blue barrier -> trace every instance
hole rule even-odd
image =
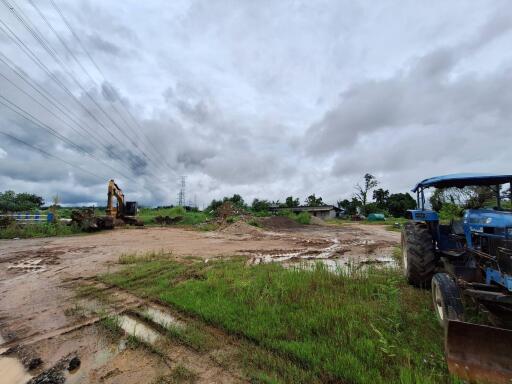
[[[22,213],[0,214],[0,217],[10,217],[18,222],[22,223],[41,222],[45,222],[50,223],[54,221],[54,214],[50,212],[45,215],[41,215],[39,211],[34,214],[27,212],[23,214]]]

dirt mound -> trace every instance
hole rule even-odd
[[[314,216],[311,216],[310,220],[310,224],[324,226],[328,224],[322,219]]]
[[[235,216],[240,215],[244,213],[243,209],[240,208],[235,205],[229,201],[225,201],[222,205],[218,207],[215,211],[216,216],[222,219],[225,219],[230,216]]]
[[[266,228],[275,230],[284,229],[288,229],[301,227],[301,225],[296,222],[288,217],[282,216],[272,216],[261,220],[262,225]]]
[[[220,230],[221,232],[229,234],[238,235],[254,235],[252,236],[260,235],[262,234],[260,229],[256,227],[250,225],[245,222],[240,220]]]

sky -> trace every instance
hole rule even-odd
[[[382,187],[394,193],[409,191],[416,182],[431,176],[461,172],[511,173],[509,152],[512,141],[512,4],[509,0],[475,1],[290,1],[250,0],[182,1],[0,0],[0,190],[36,193],[49,201],[57,194],[62,204],[106,204],[107,180],[114,178],[129,199],[145,205],[176,205],[180,176],[186,176],[186,197],[201,207],[218,198],[239,193],[249,202],[254,198],[284,201],[290,194],[303,200],[313,192],[329,204],[351,196],[366,172],[375,175]]]

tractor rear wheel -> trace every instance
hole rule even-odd
[[[436,315],[440,324],[445,327],[449,319],[452,320],[464,321],[464,309],[459,288],[451,276],[446,273],[436,273],[432,279],[432,297]]]
[[[404,226],[402,230],[401,242],[402,248],[402,257],[404,274],[410,284],[418,287],[429,288],[436,265],[436,256],[434,248],[432,236],[426,224],[424,223],[409,221]]]

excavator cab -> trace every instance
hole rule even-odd
[[[137,202],[125,202],[124,193],[115,182],[112,178],[108,184],[108,192],[107,207],[106,211],[107,217],[111,217],[114,223],[117,221],[119,223],[141,226],[144,224],[135,217],[137,213]],[[116,203],[114,206],[114,197],[116,199]]]

